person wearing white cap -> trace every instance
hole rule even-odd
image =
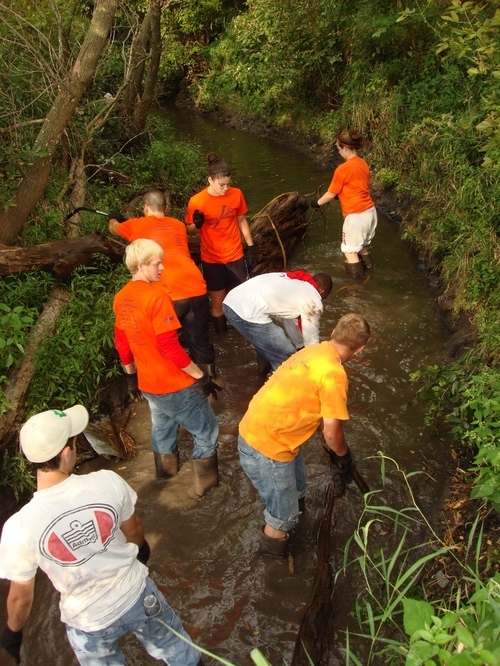
[[[135,512],[136,493],[120,476],[107,469],[83,475],[72,475],[76,462],[76,437],[88,426],[89,414],[84,406],[76,405],[63,411],[50,410],[34,415],[20,429],[20,442],[23,453],[34,465],[37,477],[37,490],[29,503],[5,522],[0,543],[0,577],[11,581],[7,602],[7,624],[1,636],[1,645],[19,665],[24,625],[29,617],[34,597],[35,575],[38,568],[44,571],[60,594],[60,610],[69,641],[81,665],[125,664],[125,658],[118,645],[119,637],[130,631],[136,635],[149,654],[173,666],[197,666],[200,662],[200,652],[191,644],[177,637],[168,626],[190,640],[179,619],[148,575],[147,562],[149,551],[142,524]]]

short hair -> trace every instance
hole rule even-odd
[[[361,148],[363,144],[363,137],[359,132],[351,131],[344,130],[337,135],[336,141],[343,146],[346,147],[346,146],[357,150]]]
[[[53,471],[57,471],[60,467],[61,462],[62,452],[66,447],[70,447],[72,450],[75,445],[74,442],[74,437],[70,437],[59,453],[48,461],[37,463],[32,462],[33,468],[37,470],[48,472]]]
[[[143,204],[147,205],[156,212],[164,212],[167,206],[167,199],[165,193],[160,190],[156,189],[157,190],[151,190],[146,193],[143,198]]]
[[[146,264],[154,258],[163,259],[164,252],[161,246],[157,243],[149,239],[145,239],[141,238],[134,241],[125,248],[125,263],[129,272],[133,275],[138,271],[139,265]]]
[[[227,162],[220,158],[215,152],[212,152],[207,155],[208,169],[208,175],[213,178],[224,177],[231,177],[231,171],[229,166]]]
[[[331,338],[333,341],[346,347],[352,351],[358,349],[366,344],[370,336],[370,327],[368,323],[362,316],[355,313],[351,313],[344,316],[339,320],[332,333]]]
[[[325,292],[324,297],[328,297],[331,292],[333,285],[332,277],[328,274],[320,272],[322,273],[317,273],[313,275],[313,278],[320,288]]]

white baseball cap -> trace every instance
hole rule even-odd
[[[22,427],[20,431],[20,443],[24,454],[30,462],[42,463],[52,459],[62,451],[70,438],[84,431],[89,421],[89,415],[87,409],[81,405],[76,405],[63,411],[55,410],[49,410],[32,416]]]

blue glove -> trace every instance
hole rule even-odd
[[[253,245],[247,248],[246,255],[246,261],[248,268],[252,269],[258,262],[259,258],[258,252],[256,247],[257,246]]]
[[[115,220],[119,223],[125,222],[128,219],[122,215],[119,211],[113,211],[109,213],[109,220]]]

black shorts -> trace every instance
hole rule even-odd
[[[236,261],[220,264],[201,262],[202,273],[206,282],[208,291],[219,291],[224,290],[228,291],[245,281],[249,278],[247,266],[244,257]]]

